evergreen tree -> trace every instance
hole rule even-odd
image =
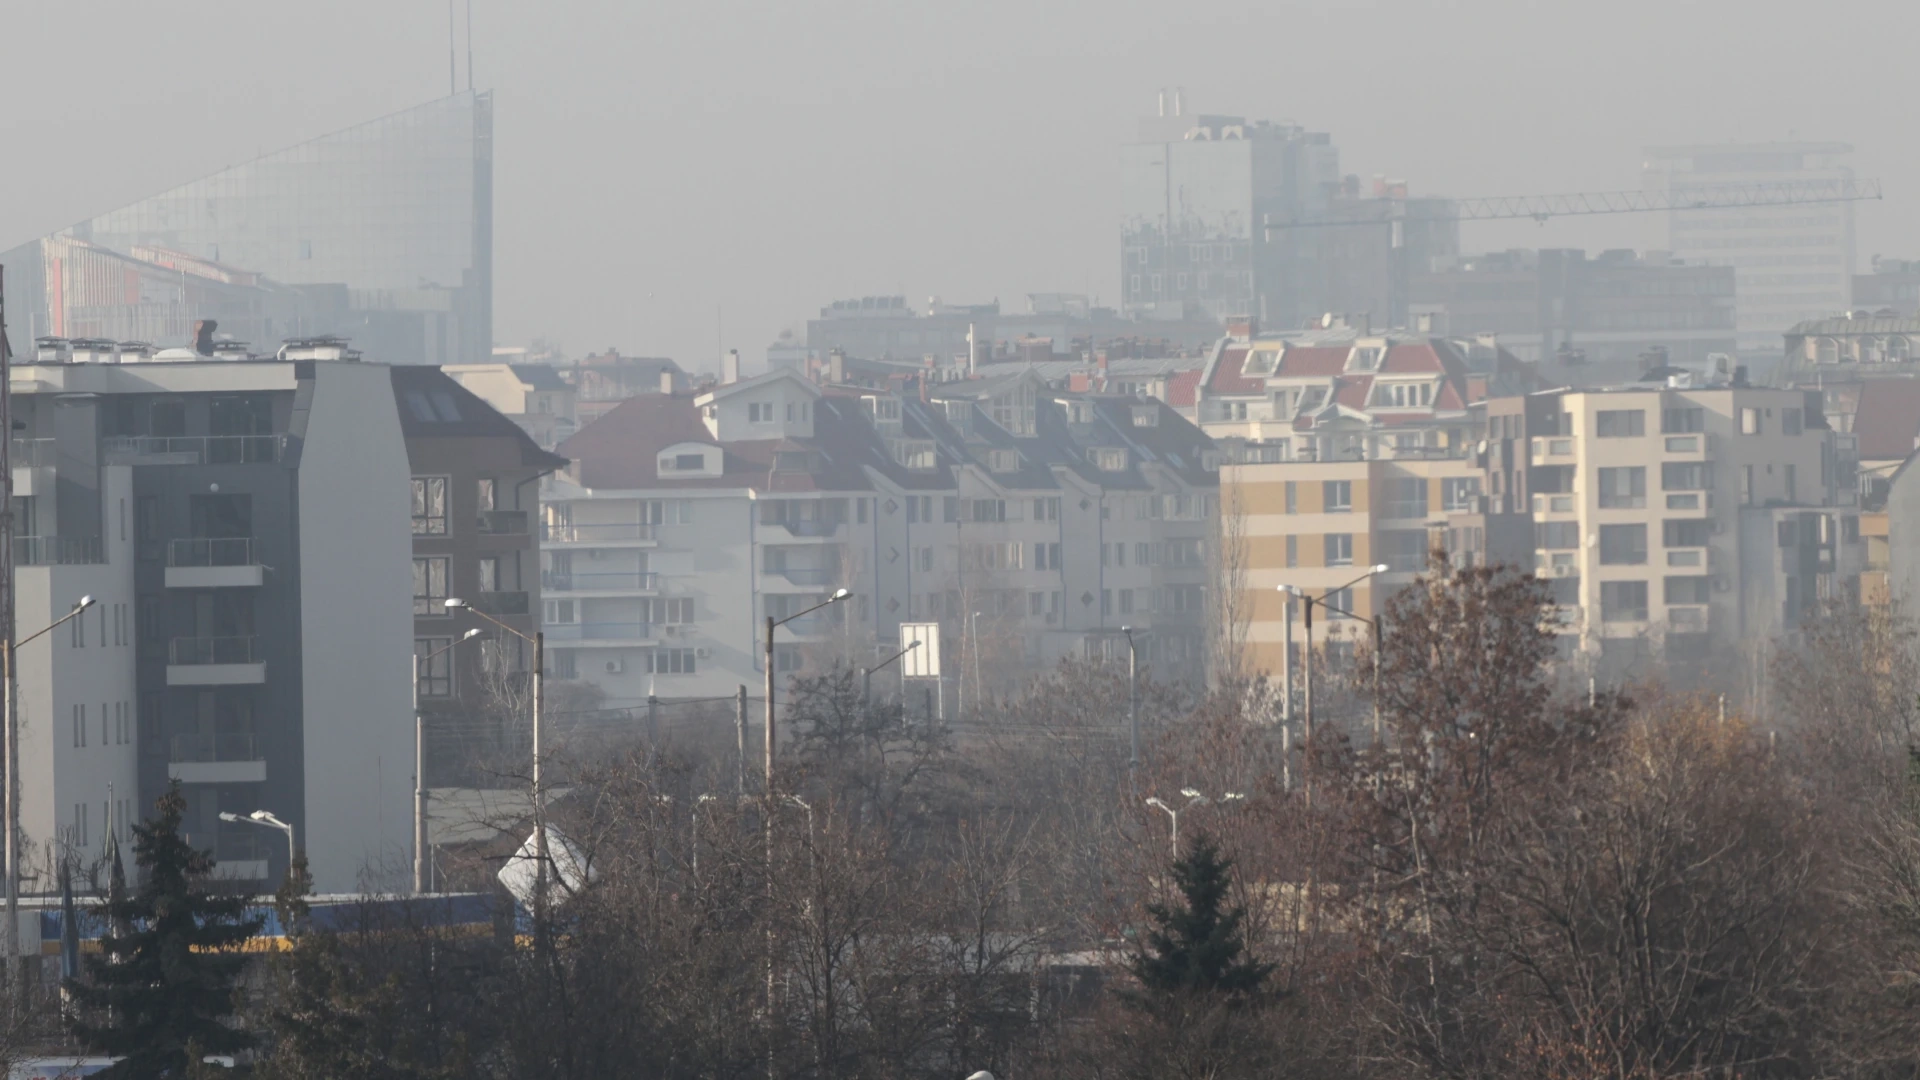
[[[1197,836],[1185,855],[1175,860],[1170,869],[1184,901],[1178,906],[1150,905],[1147,910],[1156,927],[1149,932],[1143,949],[1130,960],[1131,971],[1148,992],[1158,995],[1199,993],[1246,997],[1260,990],[1273,966],[1247,957],[1242,932],[1245,909],[1226,906],[1233,862],[1222,856],[1211,837]]]
[[[157,816],[150,824],[133,826],[141,884],[132,894],[108,899],[101,912],[109,925],[100,956],[88,958],[87,979],[70,981],[67,986],[79,1008],[68,1026],[88,1051],[123,1059],[99,1075],[109,1080],[187,1075],[196,1066],[188,1047],[200,1054],[232,1055],[251,1046],[251,1036],[225,1023],[235,1010],[235,983],[247,960],[240,948],[258,932],[262,920],[247,917],[244,897],[213,895],[208,886],[215,863],[208,853],[192,849],[179,831],[186,803],[177,781],[156,804]]]

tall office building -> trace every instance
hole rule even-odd
[[[1734,267],[1736,278],[1736,334],[1742,359],[1777,356],[1782,332],[1800,321],[1828,316],[1849,309],[1854,265],[1854,222],[1851,202],[1668,211],[1666,248],[1677,258]],[[1652,148],[1646,151],[1644,180],[1647,190],[1680,195],[1706,187],[1851,180],[1853,175],[1845,160],[1853,148],[1841,143],[1763,143]]]
[[[278,151],[85,221],[2,253],[11,326],[25,337],[101,338],[171,345],[188,342],[196,319],[215,318],[227,332],[261,346],[288,337],[346,335],[369,354],[396,363],[484,362],[490,358],[492,291],[492,95],[469,90]]]
[[[1338,156],[1329,136],[1297,126],[1225,116],[1184,116],[1176,97],[1173,112],[1141,120],[1138,142],[1122,147],[1122,312],[1130,317],[1162,319],[1248,315],[1291,326],[1320,311],[1320,229],[1266,229],[1267,224],[1314,219],[1323,214],[1338,185]]]

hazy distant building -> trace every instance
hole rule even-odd
[[[1121,149],[1122,247],[1122,313],[1153,319],[1250,315],[1289,326],[1321,310],[1319,250],[1326,229],[1267,229],[1265,225],[1320,218],[1334,194],[1339,177],[1337,152],[1329,135],[1297,126],[1225,116],[1186,116],[1176,96],[1172,112],[1141,120],[1138,141]]]
[[[1850,309],[1854,262],[1854,216],[1851,202],[1709,209],[1681,209],[1669,211],[1667,246],[1677,258],[1734,267],[1737,284],[1736,325],[1740,352],[1757,356],[1775,356],[1781,332],[1800,321]],[[1841,143],[1760,143],[1650,148],[1643,168],[1646,189],[1680,195],[1706,187],[1851,180],[1853,175],[1845,160],[1853,148]]]
[[[1664,353],[1669,363],[1702,367],[1710,354],[1735,351],[1735,271],[1732,267],[1680,262],[1663,253],[1638,254],[1624,250],[1604,251],[1591,258],[1578,248],[1496,252],[1459,260],[1450,266],[1412,274],[1407,288],[1414,317],[1427,316],[1432,329],[1455,335],[1496,334],[1501,344],[1521,358],[1553,366],[1561,376],[1587,382],[1637,377],[1643,356]],[[1591,368],[1586,377],[1578,370],[1583,363]]]
[[[1409,324],[1410,279],[1454,262],[1460,253],[1459,220],[1452,200],[1433,197],[1410,198],[1407,182],[1375,177],[1370,195],[1362,196],[1359,177],[1347,176],[1340,181],[1339,194],[1326,208],[1324,220],[1341,223],[1308,227],[1318,240],[1322,310],[1366,315],[1376,324],[1402,326]]]
[[[1852,281],[1852,303],[1855,308],[1871,312],[1889,309],[1897,315],[1911,318],[1920,314],[1920,260],[1887,259],[1874,256],[1869,274],[1854,274]]]
[[[185,343],[196,319],[216,318],[224,331],[269,346],[288,336],[347,335],[365,352],[396,363],[486,362],[490,357],[492,312],[492,101],[489,93],[463,92],[256,158],[4,252],[9,321],[16,335]]]
[[[1088,348],[1131,355],[1154,355],[1185,351],[1200,353],[1220,336],[1220,319],[1200,311],[1193,318],[1143,321],[1106,307],[1094,306],[1086,295],[1028,294],[1026,312],[1004,311],[1000,302],[956,306],[931,297],[923,311],[910,306],[904,296],[875,296],[837,301],[821,309],[818,318],[809,320],[804,350],[786,341],[769,348],[769,366],[804,368],[808,359],[823,364],[835,350],[855,359],[918,361],[930,356],[942,363],[967,358],[970,332],[981,360],[1017,349],[1021,342],[1047,338],[1057,359]]]

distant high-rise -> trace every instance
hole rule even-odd
[[[395,363],[484,362],[492,349],[492,94],[467,91],[301,143],[88,220],[0,255],[5,266],[9,321],[17,335],[185,343],[197,318],[217,318],[223,331],[270,349],[283,337],[323,334],[349,335],[367,355]]]
[[[1289,326],[1320,309],[1318,229],[1266,229],[1264,225],[1321,217],[1339,181],[1337,151],[1328,135],[1297,126],[1225,116],[1186,116],[1176,95],[1171,112],[1141,120],[1139,140],[1122,148],[1122,313],[1140,318],[1250,315]]]
[[[1851,202],[1677,210],[1669,211],[1666,247],[1680,259],[1734,267],[1736,279],[1736,332],[1740,354],[1749,358],[1778,356],[1783,332],[1800,321],[1832,315],[1850,308],[1854,263],[1854,220]],[[1727,185],[1767,185],[1811,181],[1850,181],[1854,175],[1845,162],[1853,147],[1839,143],[1760,143],[1651,148],[1645,152],[1644,180],[1647,190],[1681,195],[1700,188]]]

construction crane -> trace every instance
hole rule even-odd
[[[1731,209],[1877,200],[1882,198],[1880,181],[1846,179],[1693,186],[1664,191],[1619,191],[1542,195],[1480,197],[1451,199],[1439,195],[1415,201],[1393,196],[1361,200],[1382,205],[1382,213],[1366,216],[1264,222],[1265,230],[1380,225],[1440,221],[1531,219],[1542,223],[1553,217],[1691,210]],[[1449,207],[1445,212],[1428,213],[1423,204]]]

